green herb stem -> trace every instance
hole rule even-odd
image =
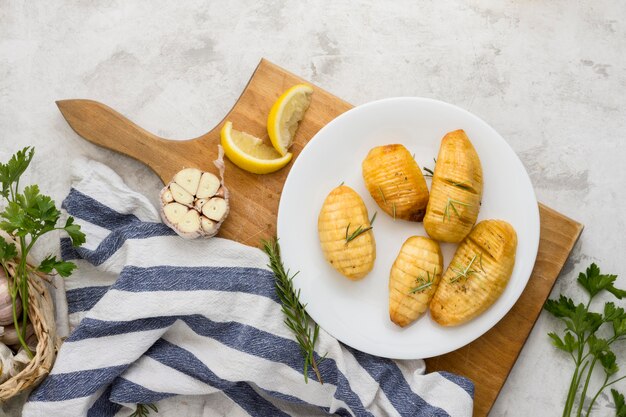
[[[273,272],[275,277],[275,290],[278,297],[281,302],[282,311],[285,316],[284,322],[286,326],[292,330],[299,344],[304,361],[303,369],[304,379],[308,384],[308,370],[310,366],[319,381],[323,385],[323,379],[319,370],[319,364],[325,359],[326,355],[322,356],[318,361],[315,357],[315,346],[317,342],[319,334],[319,326],[316,324],[312,324],[313,330],[311,330],[311,322],[304,305],[300,302],[300,290],[295,290],[293,280],[297,273],[290,276],[289,271],[285,269],[280,256],[280,247],[276,238],[269,241],[262,240],[263,251],[268,255],[270,263],[268,265]]]
[[[576,416],[580,417],[584,404],[585,398],[586,400],[586,395],[593,370],[598,359],[594,358],[592,361],[590,366],[587,372],[587,375],[584,386],[583,385],[583,390],[580,396],[579,404]]]

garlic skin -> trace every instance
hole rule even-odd
[[[0,336],[0,343],[8,345],[18,345],[20,342],[15,328],[12,324],[10,325],[4,325],[4,332]],[[31,323],[28,323],[26,330],[26,341],[32,335],[34,334],[34,329]]]
[[[17,375],[23,370],[30,361],[30,360],[26,352],[22,348],[15,356],[9,347],[0,343],[0,384]]]
[[[228,215],[229,211],[229,193],[224,184],[224,171],[225,167],[223,161],[224,152],[222,147],[218,144],[218,159],[213,162],[218,169],[220,178],[209,172],[204,172],[195,168],[186,168],[178,172],[170,182],[161,190],[160,197],[162,204],[160,214],[164,223],[171,228],[180,236],[186,239],[209,238],[217,234],[221,225]]]
[[[9,286],[10,284],[3,270],[0,269],[0,326],[8,325],[13,323],[13,313],[12,304]],[[22,309],[22,304],[19,295],[16,299],[16,308],[18,317],[20,316]]]

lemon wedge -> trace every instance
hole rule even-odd
[[[237,166],[247,171],[258,174],[267,174],[278,170],[288,164],[292,158],[292,154],[288,153],[284,155],[279,154],[274,148],[263,143],[261,139],[244,132],[238,131],[232,128],[232,123],[228,120],[224,125],[221,131],[221,144],[224,149],[226,156]]]
[[[304,84],[299,84],[290,88],[281,95],[272,106],[268,118],[267,127],[269,136],[273,146],[282,155],[286,155],[293,142],[296,130],[310,104],[313,91],[311,86]]]

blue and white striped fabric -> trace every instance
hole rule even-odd
[[[319,416],[333,414],[344,416],[471,416],[472,410],[473,384],[467,379],[443,372],[424,375],[424,361],[394,361],[371,356],[341,344],[321,330],[318,351],[329,355],[319,368],[325,381],[322,386],[310,372],[308,385],[303,381],[301,353],[294,337],[284,325],[279,303],[273,290],[273,276],[266,266],[267,259],[263,251],[220,238],[190,241],[183,240],[160,222],[157,211],[144,196],[130,190],[112,170],[94,161],[77,162],[73,187],[63,204],[64,208],[79,221],[87,235],[87,244],[75,250],[67,241],[62,240],[62,256],[77,261],[80,269],[66,282],[70,324],[74,330],[62,346],[51,374],[31,395],[23,410],[24,417],[79,416],[99,417],[131,415],[137,403],[155,403],[159,409],[157,416]]]

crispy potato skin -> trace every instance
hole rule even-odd
[[[424,227],[429,236],[439,241],[458,243],[470,232],[477,219],[483,192],[483,181],[482,168],[478,155],[469,139],[463,130],[456,130],[445,135],[442,140],[434,172],[429,200],[424,221]],[[448,207],[448,211],[446,215],[446,207]]]
[[[496,301],[503,292],[510,278],[515,262],[515,257],[517,245],[517,236],[515,231],[509,223],[501,220],[486,220],[478,223],[471,232],[459,246],[448,268],[445,272],[430,304],[431,317],[442,326],[454,326],[466,323],[482,313]],[[458,274],[451,268],[455,267],[463,269],[470,264],[474,255],[476,257],[470,268],[476,272],[469,274],[467,278],[462,277],[455,282],[451,282]]]
[[[391,321],[404,328],[421,316],[427,309],[440,281],[443,271],[443,258],[439,244],[435,241],[426,237],[412,236],[405,241],[391,269],[389,281],[389,313]],[[410,290],[419,286],[418,277],[429,279],[429,274],[433,281],[431,286],[419,292],[410,293]]]
[[[428,188],[420,168],[410,153],[402,144],[391,144],[372,148],[362,163],[362,174],[368,191],[381,209],[393,217],[395,205],[395,218],[419,222],[423,220],[429,197]]]
[[[376,246],[372,230],[363,233],[346,244],[346,229],[349,225],[349,233],[353,232],[360,226],[366,228],[370,226],[367,209],[358,193],[348,186],[342,185],[331,191],[324,201],[318,219],[318,230],[321,247],[327,261],[340,273],[350,279],[357,280],[368,274],[373,268],[376,255]]]

